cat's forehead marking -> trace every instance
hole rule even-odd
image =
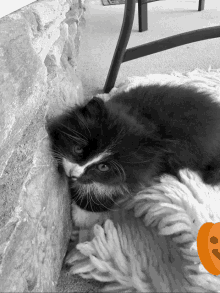
[[[75,177],[80,177],[84,172],[86,168],[92,165],[97,163],[110,154],[109,152],[103,152],[90,160],[85,164],[81,166],[79,164],[73,163],[68,160],[64,158],[63,159],[63,164],[66,175],[70,177],[74,176]]]

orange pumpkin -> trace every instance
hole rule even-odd
[[[201,262],[205,268],[208,272],[214,275],[219,275],[220,273],[220,223],[214,224],[209,222],[202,225],[198,233],[197,240],[197,248],[199,257]]]

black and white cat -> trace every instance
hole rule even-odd
[[[104,103],[100,98],[94,98],[84,106],[78,106],[65,113],[48,124],[48,131],[53,152],[69,179],[71,195],[77,206],[83,210],[94,212],[110,211],[121,197],[138,192],[143,185],[145,186],[151,183],[153,179],[165,173],[172,174],[178,176],[178,171],[183,168],[188,168],[198,172],[206,183],[215,184],[220,183],[220,106],[211,95],[205,92],[200,92],[195,88],[186,85],[175,86],[169,85],[159,85],[139,86],[128,91],[117,94],[110,100]]]

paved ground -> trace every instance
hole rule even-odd
[[[123,16],[124,5],[102,6],[101,0],[87,0],[88,4],[86,14],[86,26],[82,39],[78,71],[82,79],[86,94],[93,94],[103,88],[120,30]],[[148,4],[149,30],[146,32],[138,32],[137,6],[132,34],[128,46],[131,47],[161,38],[192,30],[216,25],[220,25],[220,0],[206,0],[205,6],[205,10],[201,12],[197,11],[199,0],[163,0]],[[192,70],[196,68],[208,69],[209,65],[213,68],[220,68],[220,39],[214,39],[190,44],[131,61],[122,64],[117,81],[122,81],[126,76],[141,75],[145,75],[149,73],[169,73],[173,70],[183,72]]]

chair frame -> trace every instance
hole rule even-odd
[[[139,32],[143,32],[147,30],[148,30],[148,5],[150,2],[161,1],[159,0],[138,0],[138,16],[139,28]],[[204,10],[205,0],[199,0],[198,12]]]
[[[135,0],[126,0],[123,20],[121,30],[110,67],[104,87],[104,92],[108,94],[115,84],[116,79],[121,65],[121,63],[125,62],[156,53],[160,52],[183,45],[204,40],[216,38],[220,37],[220,26],[215,26],[208,28],[199,29],[165,38],[128,49],[126,50],[127,46],[130,36],[133,24],[135,12]],[[200,11],[204,9],[205,0],[199,0],[199,5],[198,10]]]

